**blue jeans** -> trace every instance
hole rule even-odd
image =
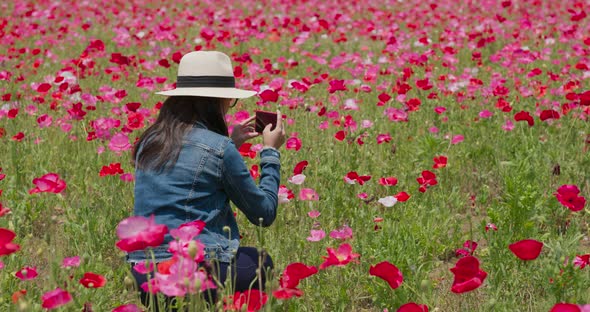
[[[242,292],[251,289],[255,289],[264,290],[267,276],[274,267],[273,261],[269,255],[265,253],[259,254],[257,249],[253,247],[239,247],[235,257],[231,263],[219,262],[213,265],[209,268],[210,272],[215,275],[218,280],[227,287],[231,287],[226,282],[228,269],[231,264],[231,286],[235,292]],[[150,302],[150,296],[140,286],[147,281],[147,275],[141,274],[132,269],[131,270],[139,290],[142,304],[149,308]],[[213,303],[217,301],[217,297],[216,290],[202,294],[208,302]],[[170,304],[172,298],[166,297],[166,307]],[[158,312],[157,301],[154,307],[149,310]],[[261,268],[261,279],[258,279],[258,269]],[[153,272],[149,275],[153,278]]]

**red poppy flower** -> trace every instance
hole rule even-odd
[[[447,157],[443,156],[439,156],[433,158],[434,163],[433,168],[434,169],[442,168],[446,167],[447,163]]]
[[[89,288],[99,288],[103,287],[106,283],[106,280],[104,276],[94,273],[90,272],[86,272],[83,276],[79,281],[84,287]]]
[[[144,120],[145,118],[143,114],[134,112],[132,112],[128,114],[127,119],[127,123],[126,125],[128,129],[135,130],[140,129],[144,127]]]
[[[543,110],[540,115],[540,120],[543,121],[544,121],[548,119],[558,119],[560,118],[560,114],[557,111],[553,110]]]
[[[100,171],[99,174],[100,177],[111,175],[123,174],[124,172],[121,168],[121,164],[119,163],[112,163],[107,166],[103,166]]]
[[[295,288],[294,289],[290,288],[280,288],[274,291],[273,292],[273,296],[278,299],[284,300],[285,299],[289,299],[293,297],[300,297],[303,295],[303,291],[299,289]]]
[[[463,248],[456,250],[456,257],[459,257],[473,255],[478,245],[476,242],[469,240],[468,240],[463,244]]]
[[[61,180],[58,174],[54,173],[48,173],[39,178],[33,179],[33,183],[37,186],[29,191],[29,194],[42,193],[40,192],[56,193],[54,194],[60,193],[66,188],[66,184],[64,180]]]
[[[338,141],[343,141],[345,139],[346,135],[345,131],[341,130],[337,132],[334,136]]]
[[[259,166],[255,164],[254,164],[249,171],[251,176],[254,180],[258,179],[259,175],[260,177]]]
[[[303,173],[303,171],[308,165],[309,164],[308,161],[304,160],[296,164],[294,168],[293,173],[295,175]]]
[[[555,196],[562,205],[575,212],[583,209],[587,200],[583,197],[577,195],[581,192],[576,185],[563,185],[557,189],[557,193],[554,193]]]
[[[326,260],[320,265],[319,269],[324,269],[331,266],[344,266],[350,262],[353,261],[361,255],[352,252],[352,248],[349,244],[345,243],[345,244],[340,245],[336,251],[332,248],[327,248],[328,256],[321,256]]]
[[[433,172],[426,170],[422,171],[421,175],[422,176],[417,178],[417,182],[420,184],[419,191],[423,193],[427,191],[426,190],[429,186],[433,186],[437,184],[436,176]]]
[[[585,106],[590,106],[590,90],[582,93],[578,94],[578,98],[580,101],[580,105]]]
[[[253,312],[258,311],[265,305],[268,300],[267,294],[263,292],[256,289],[252,289],[244,292],[237,292],[232,296],[224,298],[224,311],[242,311]]]
[[[13,231],[4,228],[0,228],[0,256],[3,256],[11,254],[19,250],[20,246],[12,242],[16,235]]]
[[[360,185],[364,185],[364,183],[370,180],[371,176],[366,175],[360,176],[357,172],[353,171],[349,172],[348,172],[344,178],[345,182],[349,184],[353,184],[357,183]]]
[[[426,305],[421,304],[417,304],[413,302],[411,302],[403,305],[398,308],[397,312],[429,312],[428,306]]]
[[[37,92],[43,93],[49,91],[49,88],[50,90],[52,86],[48,83],[41,83],[37,88]]]
[[[525,111],[521,111],[517,113],[514,116],[515,121],[526,121],[530,127],[534,125],[534,120],[530,113]]]
[[[398,181],[398,179],[394,177],[383,177],[379,179],[379,184],[385,186],[393,186],[397,185]]]
[[[586,254],[584,255],[576,255],[576,256],[573,262],[574,267],[578,267],[581,269],[583,269],[585,267],[590,265],[590,254]]]
[[[243,143],[238,149],[239,153],[244,157],[248,157],[252,159],[256,158],[257,151],[252,150],[252,144],[250,143]]]
[[[304,279],[317,273],[318,269],[314,266],[308,266],[302,263],[297,262],[290,264],[286,267],[280,280],[280,286],[284,288],[296,288],[299,284],[300,281]]]
[[[451,291],[455,293],[463,293],[471,291],[481,286],[487,276],[486,272],[480,269],[480,264],[478,259],[472,256],[469,256],[459,259],[454,267],[450,269],[454,276],[453,285],[452,283]]]
[[[533,260],[537,258],[541,252],[543,247],[543,243],[532,239],[526,239],[514,243],[509,245],[509,249],[519,258],[526,261]]]
[[[269,102],[276,102],[278,99],[278,93],[275,91],[271,89],[267,89],[262,92],[259,95],[261,99],[264,103]]]
[[[387,261],[384,261],[370,267],[369,274],[380,278],[386,281],[392,289],[396,289],[402,284],[403,280],[403,275],[396,266],[392,264]]]
[[[407,201],[410,197],[410,195],[405,192],[401,192],[393,196],[400,202],[404,202]]]

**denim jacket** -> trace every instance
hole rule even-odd
[[[205,245],[205,259],[216,259],[221,262],[230,262],[238,248],[240,235],[234,214],[230,206],[230,200],[242,211],[251,223],[265,227],[272,224],[276,216],[278,201],[278,192],[280,180],[280,154],[276,149],[266,148],[260,152],[260,182],[257,186],[236,147],[230,138],[208,130],[202,123],[197,123],[185,137],[178,159],[173,167],[158,172],[136,169],[134,215],[148,217],[154,214],[156,223],[166,225],[170,231],[184,223],[195,220],[202,220],[207,224],[197,239]],[[173,256],[167,251],[169,242],[174,239],[167,233],[164,242],[161,246],[152,249],[157,263],[169,259]],[[129,252],[127,262],[141,262],[152,258],[145,251]]]

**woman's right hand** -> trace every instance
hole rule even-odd
[[[268,124],[264,129],[262,134],[263,138],[263,143],[264,147],[270,147],[278,149],[285,143],[286,137],[284,127],[282,121],[282,116],[279,110],[277,110],[277,118],[276,125],[275,129],[271,131],[272,124]]]

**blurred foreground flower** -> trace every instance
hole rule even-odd
[[[141,216],[135,216],[122,220],[118,225],[116,231],[120,240],[116,243],[116,246],[123,251],[128,252],[142,250],[148,247],[156,247],[162,244],[164,240],[164,237],[168,230],[165,225],[156,224],[153,215],[149,219]]]
[[[56,288],[55,290],[47,292],[42,295],[42,307],[50,310],[55,309],[67,304],[72,301],[72,296],[66,291],[60,288]]]

